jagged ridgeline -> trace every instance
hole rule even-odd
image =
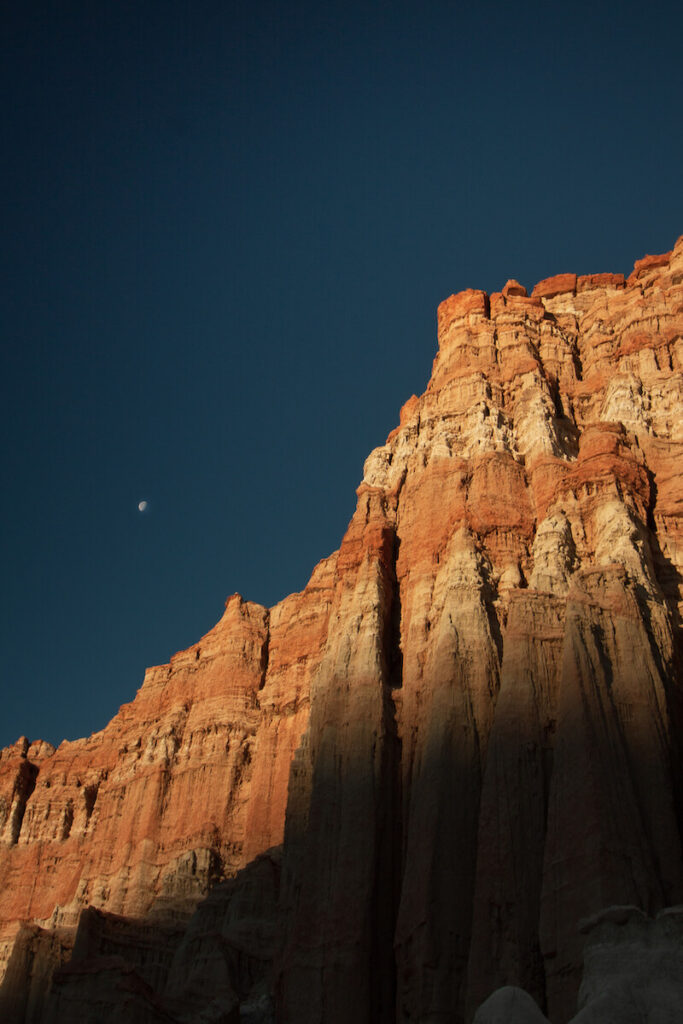
[[[268,609],[233,596],[218,624],[194,646],[148,672],[139,692],[100,733],[57,748],[23,739],[0,754],[0,1019],[11,1024],[250,1022],[254,1024],[423,1024],[618,1020],[635,1005],[643,1021],[683,1004],[683,878],[681,847],[683,492],[683,237],[671,253],[638,261],[631,276],[566,274],[540,282],[530,296],[513,280],[494,296],[468,289],[438,307],[439,348],[426,392],[406,402],[398,426],[366,462],[357,508],[339,550],[317,565],[305,590]]]

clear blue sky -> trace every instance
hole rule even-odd
[[[140,685],[145,667],[165,660],[212,627],[232,591],[269,605],[304,585],[315,562],[337,547],[353,510],[364,457],[396,424],[401,403],[425,387],[436,347],[435,310],[441,298],[469,286],[498,290],[513,275],[527,285],[556,272],[629,271],[635,257],[668,249],[683,230],[683,18],[678,4],[340,3],[107,0],[42,4],[27,0],[4,6],[2,33],[2,450],[2,745],[24,734],[56,741],[100,729]]]

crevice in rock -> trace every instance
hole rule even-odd
[[[261,691],[265,685],[269,661],[270,633],[270,611],[266,610],[265,624],[266,632],[265,638],[261,649],[260,666],[261,675],[257,691]]]
[[[678,608],[678,594],[683,578],[677,567],[664,553],[659,543],[657,524],[655,518],[655,511],[658,499],[658,489],[655,475],[649,468],[645,467],[648,480],[650,493],[648,506],[646,512],[646,522],[655,575],[658,584],[662,592],[672,616],[674,633],[680,632],[683,626]]]
[[[576,344],[572,345],[572,360],[577,381],[582,381],[584,369],[580,353]]]
[[[20,766],[15,784],[10,822],[10,845],[14,845],[18,842],[26,810],[28,800],[34,791],[39,770],[37,766],[25,759]]]
[[[483,602],[488,620],[491,636],[497,651],[499,668],[502,664],[503,654],[503,636],[497,610],[497,604],[499,596],[497,586],[493,578],[492,568],[488,560],[480,553],[479,569],[482,582],[481,590]]]
[[[74,816],[74,810],[72,801],[69,800],[65,808],[63,817],[61,839],[63,841],[69,838],[73,824]]]
[[[91,819],[97,798],[99,787],[99,783],[85,786],[83,794],[85,811],[85,827],[87,827]]]
[[[387,674],[388,684],[391,690],[402,689],[403,657],[401,638],[401,605],[400,588],[396,575],[396,567],[401,541],[399,536],[395,533],[394,541],[392,569],[394,574],[392,598],[389,622],[386,632],[386,648]]]
[[[391,569],[391,601],[384,627],[384,653],[386,668],[385,685],[383,689],[384,740],[383,755],[386,793],[383,819],[379,823],[376,897],[379,905],[382,900],[386,906],[377,905],[376,920],[382,927],[377,929],[377,974],[380,983],[374,987],[376,1004],[373,1008],[372,1020],[390,1022],[396,1020],[396,966],[393,947],[401,891],[403,834],[402,817],[402,743],[398,728],[395,694],[402,692],[403,656],[401,640],[402,612],[400,590],[396,569],[401,540],[394,532]]]

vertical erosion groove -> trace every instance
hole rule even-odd
[[[270,612],[266,609],[265,618],[265,636],[261,650],[260,666],[261,674],[258,689],[260,691],[265,687],[266,680],[269,662],[270,644]]]
[[[400,540],[394,532],[390,563],[386,572],[387,601],[382,622],[383,676],[382,696],[383,712],[381,783],[379,795],[379,810],[374,917],[376,924],[373,940],[373,955],[375,980],[371,987],[374,1002],[370,1020],[388,1023],[396,1020],[396,966],[393,947],[401,888],[401,852],[402,848],[401,743],[397,725],[395,696],[402,686],[401,613],[400,589],[395,574]]]
[[[340,556],[344,565],[336,588],[325,652],[312,687],[311,714],[308,733],[291,774],[288,816],[296,814],[297,822],[287,821],[283,901],[289,919],[278,992],[280,1019],[305,1024],[340,1024],[352,1019],[360,1024],[391,1024],[396,1019],[393,948],[399,872],[398,781],[400,758],[392,690],[400,679],[399,610],[396,606],[395,534],[373,494],[351,528],[359,531]],[[307,786],[299,776],[299,766],[310,777]],[[308,807],[298,806],[297,797],[303,797]]]
[[[38,767],[26,759],[20,766],[15,787],[10,824],[10,844],[15,845],[19,839],[28,801],[35,788],[38,771]]]

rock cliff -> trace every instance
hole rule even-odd
[[[576,1013],[588,932],[580,1021],[591,1019],[589,994],[603,963],[610,965],[608,906],[657,919],[669,951],[678,939],[660,912],[683,901],[681,750],[683,736],[683,237],[672,252],[639,260],[630,276],[560,274],[527,290],[512,280],[498,293],[463,291],[438,307],[439,347],[427,391],[404,405],[399,425],[367,459],[355,513],[339,550],[317,566],[307,587],[270,610],[233,596],[218,624],[194,646],[148,672],[138,694],[99,734],[54,748],[22,739],[0,754],[0,1017],[18,1024],[65,1024],[72,1021],[280,1021],[290,1024],[472,1021],[512,1012],[562,1024]]]

